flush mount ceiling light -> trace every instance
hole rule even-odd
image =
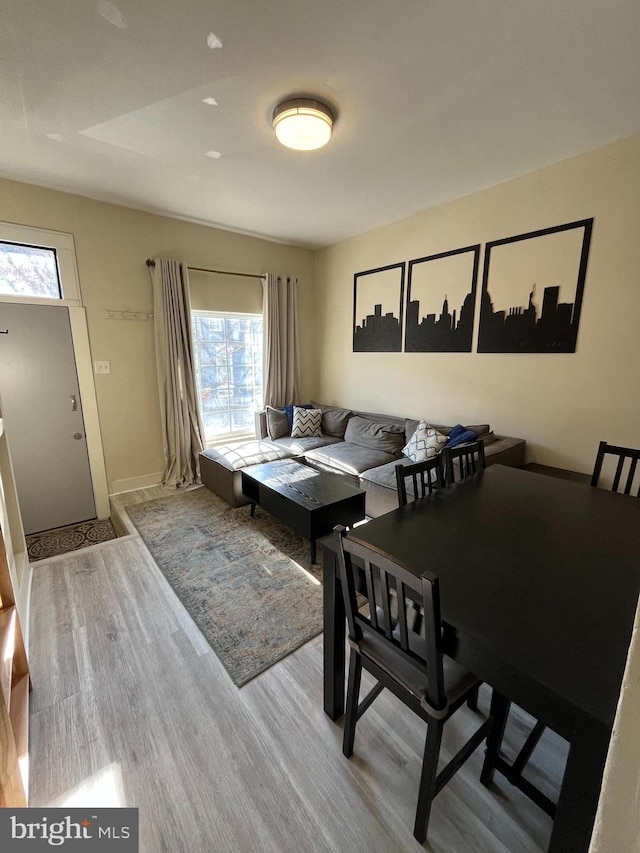
[[[274,110],[272,120],[275,135],[279,142],[287,147],[299,150],[312,150],[324,146],[331,139],[334,117],[332,111],[327,105],[317,100],[308,98],[297,98],[282,102]]]

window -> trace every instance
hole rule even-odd
[[[198,400],[205,430],[205,442],[211,442],[227,438],[244,436],[254,432],[254,412],[262,407],[262,316],[251,314],[234,314],[203,311],[192,311],[196,381]]]

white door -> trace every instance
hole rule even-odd
[[[11,455],[24,529],[26,534],[59,527],[95,518],[96,514],[68,311],[67,307],[0,302],[0,389],[7,432],[11,437]]]

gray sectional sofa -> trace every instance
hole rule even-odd
[[[397,507],[395,468],[398,463],[407,464],[412,461],[402,454],[402,449],[416,430],[419,420],[376,413],[363,412],[311,402],[312,407],[322,409],[322,436],[305,438],[291,438],[289,422],[284,411],[268,408],[256,415],[256,430],[257,440],[238,445],[226,445],[200,453],[201,476],[203,484],[235,507],[248,503],[241,490],[241,469],[251,465],[288,458],[297,458],[316,469],[345,476],[366,492],[366,511],[368,516],[376,517]],[[498,463],[516,467],[524,466],[526,440],[493,434],[489,424],[464,425],[474,431],[483,442],[487,465]],[[448,434],[453,426],[433,424],[440,432]]]

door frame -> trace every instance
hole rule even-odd
[[[54,231],[0,221],[0,240],[56,248],[64,298],[59,300],[30,297],[19,297],[0,295],[0,301],[27,304],[44,304],[68,309],[73,349],[82,408],[90,472],[97,518],[101,519],[110,517],[110,505],[102,439],[89,338],[86,312],[82,302],[73,234]]]
[[[84,422],[84,426],[96,513],[99,519],[108,518],[111,513],[100,423],[90,347],[85,307],[68,307],[75,362]]]

